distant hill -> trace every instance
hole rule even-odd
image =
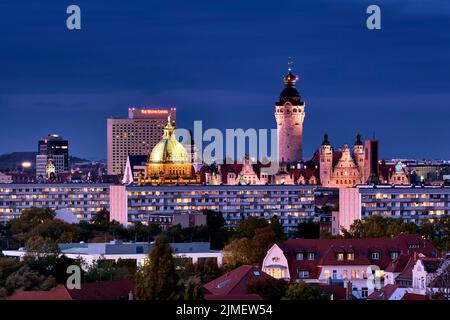
[[[34,170],[35,164],[35,159],[38,152],[14,152],[12,153],[0,155],[0,172],[10,172],[19,169],[22,162],[31,162]],[[69,159],[70,163],[91,162],[88,160],[76,157],[70,156]]]

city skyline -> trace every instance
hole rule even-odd
[[[50,133],[59,133],[71,142],[71,154],[96,159],[106,159],[106,118],[111,117],[125,117],[129,106],[165,106],[178,108],[178,127],[191,128],[194,120],[203,120],[205,128],[275,128],[274,105],[283,86],[282,77],[286,72],[288,56],[294,59],[293,73],[300,75],[297,87],[306,105],[304,147],[306,160],[319,148],[324,132],[329,133],[331,145],[338,147],[353,143],[356,132],[361,132],[363,139],[372,138],[373,132],[380,143],[380,158],[449,159],[450,155],[446,139],[450,133],[445,121],[450,115],[447,106],[450,85],[448,77],[450,45],[444,32],[450,25],[448,18],[450,11],[443,1],[437,1],[424,12],[418,2],[408,3],[398,0],[391,4],[380,0],[383,16],[383,29],[371,32],[365,28],[367,1],[356,4],[352,0],[323,8],[316,2],[307,1],[301,4],[284,0],[275,6],[266,2],[259,2],[257,7],[233,1],[227,4],[194,3],[170,5],[139,2],[132,8],[113,1],[107,6],[78,1],[84,16],[82,31],[72,33],[65,29],[65,8],[54,4],[0,5],[1,21],[8,26],[0,31],[5,50],[0,53],[3,71],[0,77],[0,117],[9,119],[1,127],[2,142],[0,154],[16,151],[35,151],[37,140]]]

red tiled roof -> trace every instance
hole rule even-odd
[[[289,264],[290,273],[294,278],[298,271],[309,271],[309,278],[316,279],[319,277],[321,265],[378,265],[380,269],[385,270],[391,262],[391,252],[392,248],[396,248],[401,253],[413,254],[418,251],[426,256],[435,256],[439,253],[432,244],[417,235],[411,235],[403,234],[393,238],[348,239],[290,239],[279,245],[287,259]],[[315,260],[308,260],[305,254],[304,260],[296,260],[296,252],[315,253]],[[344,260],[337,260],[337,254],[336,249],[340,250],[344,252]],[[379,260],[372,260],[371,252],[379,252]],[[347,253],[354,253],[354,260],[350,260],[346,259]],[[409,248],[410,243],[419,244],[419,248]]]
[[[67,290],[63,285],[60,285],[55,288],[49,291],[21,291],[13,293],[7,300],[73,300]]]
[[[429,297],[426,295],[417,294],[413,293],[406,293],[402,298],[401,300],[417,301],[422,300],[429,300]]]
[[[403,272],[408,264],[408,263],[411,258],[412,257],[408,254],[401,254],[391,263],[388,266],[385,270],[385,272],[399,273]]]
[[[26,291],[16,292],[7,299],[10,300],[113,300],[128,299],[129,293],[134,291],[134,282],[130,280],[118,280],[114,281],[104,281],[88,283],[84,283],[81,285],[81,289],[68,289],[64,286],[60,285],[49,291]]]
[[[412,258],[411,258],[403,270],[395,279],[395,281],[408,281],[412,282],[412,271],[416,262],[417,261]]]
[[[328,285],[323,284],[319,284],[319,288],[321,289],[322,293],[326,293],[334,295],[333,296],[333,300],[346,300],[346,290],[343,285],[332,285],[326,284]]]
[[[78,289],[68,290],[68,291],[73,300],[115,300],[128,299],[129,293],[134,291],[135,285],[133,281],[129,280],[117,280],[113,281],[104,281],[88,283],[81,284],[81,289],[77,290]]]
[[[240,294],[222,295],[218,295],[208,294],[210,295],[205,295],[204,298],[206,300],[217,300],[238,301],[247,301],[260,300],[264,300],[257,294]]]
[[[209,292],[214,295],[242,295],[246,294],[247,285],[249,281],[255,278],[262,278],[267,279],[271,278],[270,276],[259,269],[253,266],[249,265],[243,265],[208,283],[203,286]]]
[[[371,300],[389,300],[389,299],[400,286],[392,284],[388,284],[377,291],[375,291],[368,296],[368,299]]]

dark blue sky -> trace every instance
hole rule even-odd
[[[310,156],[320,144],[325,130],[329,133],[332,144],[339,147],[346,143],[353,144],[356,132],[360,131],[364,137],[371,137],[374,131],[381,144],[381,157],[450,158],[450,2],[446,0],[377,0],[246,1],[240,0],[140,1],[84,0],[62,1],[10,1],[0,1],[0,153],[35,150],[38,139],[51,132],[59,133],[70,140],[72,154],[92,158],[106,158],[106,117],[125,117],[129,106],[177,106],[178,127],[191,127],[194,120],[204,120],[204,127],[231,128],[275,128],[274,104],[282,88],[282,75],[286,72],[288,56],[295,60],[294,70],[300,77],[298,88],[306,104],[304,135],[305,154]],[[66,9],[69,4],[78,4],[82,11],[82,31],[68,31],[65,25]],[[366,27],[366,9],[369,4],[379,4],[382,10],[382,31],[369,31]]]

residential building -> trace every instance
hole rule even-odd
[[[45,183],[43,184],[0,184],[0,223],[19,217],[23,209],[27,209],[32,207],[45,208],[50,208],[54,210],[65,209],[72,212],[75,217],[79,220],[88,220],[100,210],[109,207],[109,184],[59,184]]]
[[[290,239],[282,243],[273,245],[268,251],[262,265],[262,270],[275,278],[293,282],[304,281],[308,283],[325,284],[340,284],[347,288],[351,284],[353,297],[366,298],[377,288],[383,287],[384,277],[384,271],[394,259],[403,253],[422,253],[428,257],[436,257],[440,254],[433,245],[419,236],[402,234],[394,238],[372,239]]]
[[[350,226],[355,220],[368,218],[376,215],[384,217],[401,218],[406,222],[411,222],[419,224],[425,219],[432,219],[441,217],[450,214],[450,186],[416,186],[412,185],[404,186],[380,185],[376,186],[370,185],[361,185],[351,188],[344,188],[340,189],[339,200],[339,225],[348,230]]]
[[[116,174],[123,174],[128,155],[149,155],[151,151],[160,140],[163,134],[163,130],[167,122],[167,117],[171,115],[172,125],[175,125],[176,119],[176,108],[128,108],[128,118],[109,118],[107,121],[107,171],[109,175]]]
[[[115,185],[110,187],[110,218],[127,226],[139,221],[145,224],[153,223],[153,219],[166,219],[168,224],[172,219],[173,214],[189,211],[200,211],[206,209],[222,212],[226,221],[226,226],[233,227],[243,219],[253,216],[263,219],[270,219],[276,215],[287,234],[297,231],[298,223],[312,219],[314,212],[314,186],[300,185],[192,185],[155,186]]]

